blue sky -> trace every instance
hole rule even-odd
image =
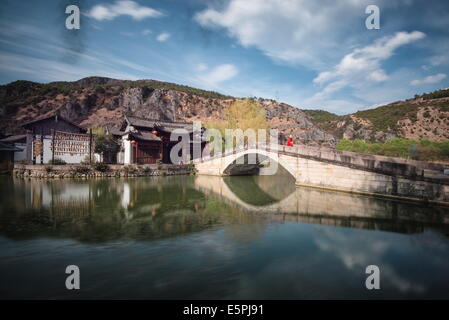
[[[302,108],[319,108],[339,114],[345,114],[394,101],[412,97],[416,94],[449,87],[449,1],[387,0],[318,0],[180,0],[114,1],[51,0],[30,1],[2,0],[0,7],[0,84],[21,79],[42,82],[62,80],[75,80],[88,76],[104,76],[122,79],[153,79],[178,83],[241,97],[254,96],[275,99]],[[82,13],[80,30],[66,30],[65,25],[65,6],[77,3]],[[380,30],[368,30],[365,26],[365,7],[375,3],[380,9]]]

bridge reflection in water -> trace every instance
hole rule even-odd
[[[211,196],[217,196],[230,205],[248,212],[257,213],[271,220],[280,221],[290,221],[365,229],[389,231],[403,233],[414,233],[423,232],[427,226],[435,228],[449,236],[449,213],[446,207],[429,207],[425,205],[410,202],[396,201],[338,192],[331,192],[319,189],[295,187],[294,181],[290,175],[281,169],[280,175],[272,176],[248,176],[224,177],[198,176],[195,180],[195,186],[202,192]]]
[[[52,234],[66,234],[82,240],[101,241],[127,236],[140,239],[158,238],[199,231],[218,225],[231,226],[254,223],[260,228],[268,222],[293,222],[387,231],[402,233],[419,233],[430,227],[449,236],[449,214],[446,207],[428,207],[422,204],[396,201],[309,188],[295,187],[294,182],[286,171],[275,176],[246,176],[224,177],[203,176],[189,177],[160,177],[136,179],[62,180],[47,181],[33,180],[15,180],[8,192],[9,197],[2,200],[1,214],[3,221],[0,231],[11,236],[31,236],[34,232]],[[51,224],[53,228],[40,228]]]
[[[244,177],[159,177],[147,178],[49,181],[0,179],[0,298],[62,298],[227,299],[370,298],[436,298],[449,297],[447,266],[449,262],[449,209],[306,188],[296,188],[287,175]],[[76,292],[64,289],[64,269],[69,264],[78,264],[82,271],[82,290]],[[364,287],[365,269],[368,264],[378,264],[382,271],[381,290],[375,294]]]

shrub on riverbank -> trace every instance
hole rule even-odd
[[[89,166],[83,165],[79,165],[81,166],[76,166],[72,167],[70,171],[75,175],[82,174],[89,174],[91,172],[91,168]]]
[[[147,167],[143,167],[141,170],[143,174],[147,174],[151,172],[151,168]]]
[[[130,166],[124,166],[123,169],[125,173],[129,175],[132,174],[136,174],[138,171],[136,167]]]
[[[58,158],[54,158],[53,160],[50,160],[49,164],[56,165],[65,165],[66,163],[67,162],[62,159]]]
[[[352,140],[344,139],[340,140],[336,147],[338,150],[355,152],[365,154],[379,155],[426,161],[449,161],[449,141],[439,142],[434,142],[426,139],[420,140],[411,140],[400,138],[396,138],[383,143],[372,143],[361,140]]]
[[[94,163],[92,166],[94,169],[95,170],[99,172],[105,172],[109,170],[109,166],[103,163]]]

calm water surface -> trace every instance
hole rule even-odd
[[[83,298],[216,299],[401,298],[449,298],[449,209],[304,188],[296,188],[289,178],[281,175],[274,177],[168,177],[55,181],[0,179],[0,298]],[[81,290],[71,292],[65,288],[65,267],[72,264],[79,266],[81,273]],[[365,288],[365,267],[371,264],[379,266],[381,273],[381,290],[369,291]]]

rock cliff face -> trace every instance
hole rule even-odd
[[[176,121],[192,121],[199,120],[204,123],[213,120],[222,119],[226,108],[233,102],[235,98],[221,95],[215,92],[206,91],[179,85],[151,80],[127,81],[97,77],[91,77],[72,82],[56,82],[45,84],[26,81],[17,81],[0,87],[0,133],[12,134],[21,132],[20,124],[57,111],[70,120],[88,128],[108,125],[119,126],[125,113],[140,117]],[[303,143],[333,146],[342,138],[376,141],[383,141],[396,137],[419,139],[427,138],[431,140],[440,141],[449,139],[449,90],[442,90],[437,92],[373,109],[361,111],[350,115],[340,116],[321,110],[302,110],[286,104],[270,100],[261,100],[261,104],[265,110],[270,126],[286,136],[291,134],[295,140]]]
[[[293,136],[295,140],[299,140],[304,143],[311,144],[318,144],[330,146],[335,146],[336,140],[333,135],[326,132],[315,124],[312,118],[303,111],[286,104],[270,101],[263,101],[262,104],[266,111],[267,118],[269,121],[271,127],[277,129],[286,136],[291,135]]]
[[[153,81],[148,85],[144,82],[119,81],[114,79],[100,78],[88,78],[73,82],[58,82],[44,85],[30,82],[19,81],[0,87],[0,97],[3,102],[0,110],[2,117],[0,123],[0,130],[6,133],[16,133],[20,131],[20,124],[51,113],[57,110],[61,115],[88,128],[109,125],[120,126],[124,114],[130,114],[139,117],[174,121],[193,121],[198,120],[204,123],[213,120],[222,119],[226,107],[233,102],[235,98],[225,97],[215,97],[215,93],[209,94],[205,92],[194,93],[168,88],[154,88]],[[331,146],[336,145],[334,137],[315,125],[310,117],[302,111],[286,104],[270,101],[261,101],[262,105],[265,109],[270,126],[277,129],[285,135],[292,135],[297,139],[309,144],[325,144]]]

